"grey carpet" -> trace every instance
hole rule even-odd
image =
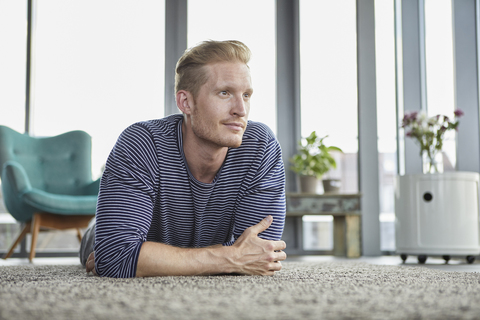
[[[247,276],[162,277],[138,279],[110,279],[88,276],[80,266],[0,266],[0,319],[230,319],[480,319],[480,273],[446,272],[419,267],[397,266],[380,266],[348,261],[315,263],[305,262],[284,262],[283,270],[272,277]]]

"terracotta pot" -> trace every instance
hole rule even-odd
[[[300,192],[303,193],[311,193],[313,194],[317,192],[318,179],[314,176],[299,176],[300,184]]]

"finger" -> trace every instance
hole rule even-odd
[[[272,245],[274,251],[278,251],[283,250],[286,248],[286,243],[284,241],[278,240],[280,241],[271,241]]]
[[[281,261],[286,260],[287,256],[285,252],[281,251],[279,252],[275,252],[275,260],[273,261]]]
[[[263,219],[257,224],[249,228],[256,234],[258,234],[266,230],[271,225],[273,221],[273,217],[270,215]]]
[[[87,259],[87,262],[89,262],[93,260],[94,262],[94,252],[90,253]]]
[[[97,275],[95,268],[95,265],[94,260],[91,260],[87,262],[87,270],[86,268],[87,273],[91,271],[93,275]]]
[[[95,265],[94,258],[94,252],[93,252],[88,256],[86,264],[86,271],[87,273],[93,270]]]
[[[94,267],[94,262],[93,264],[91,260],[87,260],[86,265],[86,271],[87,273],[91,271]]]
[[[265,259],[270,262],[276,262],[286,260],[287,256],[285,252],[281,251],[277,252],[270,253],[268,256],[265,256]]]
[[[269,265],[269,271],[280,271],[282,269],[282,265],[281,262],[275,262],[270,264]]]

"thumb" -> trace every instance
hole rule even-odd
[[[258,224],[251,227],[252,231],[254,231],[255,234],[258,234],[266,230],[271,225],[273,221],[273,217],[270,215],[269,215],[259,222]]]

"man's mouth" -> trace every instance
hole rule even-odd
[[[243,131],[245,127],[245,124],[241,122],[228,122],[223,124],[228,127],[230,129],[236,131]]]

